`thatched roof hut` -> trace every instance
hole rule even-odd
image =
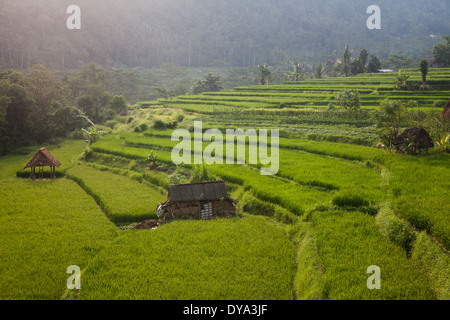
[[[427,151],[434,146],[433,140],[431,138],[429,134],[424,128],[420,127],[414,128],[407,128],[404,132],[394,139],[393,144],[396,148],[398,153],[404,153],[410,151],[416,152],[422,149],[426,149]]]
[[[174,185],[169,186],[168,200],[164,203],[160,204],[157,209],[158,216],[164,220],[175,218],[189,218],[206,220],[221,217],[234,216],[236,201],[229,196],[224,181],[214,181],[201,183]]]
[[[450,119],[450,99],[445,106],[441,114],[442,119],[443,118]]]
[[[27,164],[23,169],[31,168],[31,175],[30,177],[34,180],[36,177],[35,167],[39,167],[39,175],[41,179],[43,176],[43,167],[49,166],[51,170],[51,178],[56,178],[56,167],[60,167],[61,163],[44,147],[39,149],[33,157]]]

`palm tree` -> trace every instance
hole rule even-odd
[[[319,79],[323,78],[323,77],[325,73],[325,69],[323,65],[322,64],[318,64],[316,68],[315,67],[314,77],[315,79]]]
[[[328,60],[323,66],[323,73],[328,76],[332,76],[334,71],[334,69],[335,61],[331,60]]]
[[[262,85],[268,85],[269,83],[270,75],[271,77],[272,73],[267,65],[263,64],[261,64],[257,66],[258,70],[258,74],[255,80]]]
[[[345,48],[344,54],[340,57],[338,57],[336,61],[335,70],[339,73],[344,73],[347,78],[349,74],[351,69],[352,57],[352,52],[354,51],[350,51],[348,44],[347,44]]]
[[[284,80],[289,81],[302,81],[306,79],[305,75],[303,71],[303,66],[298,58],[296,61],[292,63],[293,68],[294,70],[290,72],[285,73],[284,78]]]

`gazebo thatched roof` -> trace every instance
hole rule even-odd
[[[450,119],[450,100],[449,100],[444,108],[444,109],[441,114],[442,119],[443,118]]]
[[[39,167],[47,166],[54,167],[60,167],[61,164],[58,159],[57,159],[44,147],[40,149],[39,149],[33,157],[24,168],[25,170],[26,168]]]

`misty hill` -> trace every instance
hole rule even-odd
[[[213,0],[78,0],[74,1],[60,0],[0,0],[0,66],[24,69],[41,62],[52,68],[78,68],[83,64],[92,61],[105,66],[130,67],[152,67],[169,62],[182,66],[249,66],[261,63],[272,65],[283,63],[289,58],[300,57],[305,61],[322,62],[336,50],[341,51],[348,42],[357,52],[363,48],[383,59],[390,53],[404,54],[418,59],[428,55],[434,44],[441,41],[441,34],[447,33],[450,28],[448,0],[419,0],[407,1],[385,0]],[[81,30],[69,30],[65,25],[70,14],[66,14],[67,6],[77,4],[81,9]],[[369,30],[366,26],[368,6],[374,4],[381,8],[381,30]]]

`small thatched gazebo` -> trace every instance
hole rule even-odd
[[[36,170],[35,172],[36,167],[39,167],[39,178],[42,179],[44,174],[44,167],[49,166],[51,170],[51,179],[56,178],[56,167],[60,167],[61,163],[44,147],[39,149],[33,157],[23,169],[31,168],[31,174],[30,178],[34,180],[36,179]]]

